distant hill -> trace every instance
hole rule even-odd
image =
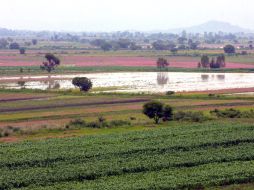
[[[252,30],[243,28],[226,22],[216,21],[208,21],[208,22],[198,25],[190,27],[185,28],[181,28],[169,30],[167,32],[175,33],[179,33],[183,31],[184,30],[188,32],[189,33],[198,33],[211,32],[215,33],[220,31],[226,33],[242,33],[240,32],[247,33],[253,33],[254,31]]]

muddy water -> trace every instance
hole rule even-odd
[[[79,76],[80,77],[87,77],[91,79],[95,87],[104,87],[109,89],[106,91],[135,92],[158,92],[173,91],[177,92],[182,91],[194,91],[215,90],[237,88],[250,88],[254,87],[254,73],[201,73],[167,72],[124,72],[120,73],[97,73],[89,74],[67,75],[36,76],[32,77],[27,76],[19,77],[0,77],[0,88],[15,89],[25,88],[32,89],[69,89],[74,88],[71,82],[72,78]],[[110,91],[110,87],[114,87]]]

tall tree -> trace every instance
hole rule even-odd
[[[56,67],[60,65],[60,59],[53,54],[49,53],[48,52],[45,56],[45,59],[48,61],[43,62],[43,64],[39,67],[43,70],[45,70],[50,73],[51,71],[55,70]]]

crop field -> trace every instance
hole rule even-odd
[[[179,52],[179,55],[174,55],[167,51],[162,52],[150,51],[139,51],[135,52],[123,51],[110,52],[94,51],[72,51],[74,50],[65,52],[61,51],[52,52],[57,54],[62,61],[62,66],[94,67],[93,66],[99,67],[108,66],[137,67],[154,67],[156,64],[156,60],[159,56],[163,56],[167,58],[170,63],[170,67],[177,68],[197,68],[197,64],[200,60],[200,55],[205,54],[207,51],[201,51],[193,52],[193,56],[191,56],[190,52]],[[4,67],[11,66],[39,66],[42,62],[45,51],[37,50],[28,50],[25,55],[20,55],[18,51],[12,50],[14,51],[4,51],[0,53],[0,66]],[[236,69],[239,68],[253,68],[253,54],[243,56],[228,56],[227,61],[226,68]],[[211,55],[219,53],[215,50],[209,52]]]
[[[245,79],[248,84],[250,79],[244,78],[242,73],[249,75],[253,72],[254,64],[253,51],[249,51],[247,55],[227,56],[227,65],[226,69],[210,70],[196,68],[202,54],[213,56],[220,54],[223,50],[201,50],[178,51],[177,55],[167,51],[146,50],[142,51],[113,51],[105,52],[98,50],[87,50],[80,44],[56,44],[67,49],[47,51],[46,42],[34,49],[27,49],[25,56],[14,50],[0,51],[0,66],[1,82],[20,85],[19,89],[6,89],[3,85],[0,89],[0,190],[18,190],[93,189],[132,190],[173,189],[178,190],[182,189],[205,190],[225,189],[230,190],[241,189],[253,189],[254,179],[254,99],[252,86],[243,86]],[[221,79],[219,86],[233,79],[220,72],[232,73],[239,75],[236,82],[242,77],[242,88],[196,91],[171,91],[156,93],[142,93],[138,87],[136,93],[118,92],[112,92],[121,88],[111,81],[109,86],[94,86],[89,92],[85,93],[76,89],[52,88],[33,90],[28,88],[30,83],[43,82],[53,84],[51,75],[60,75],[59,80],[66,84],[65,78],[76,76],[71,74],[102,73],[113,76],[114,72],[158,72],[154,81],[159,84],[158,79],[163,70],[156,69],[156,61],[158,57],[164,57],[168,59],[170,67],[164,71],[178,72],[214,72],[209,74],[200,74],[194,82],[199,88],[210,80],[210,85],[214,84],[212,79]],[[173,107],[173,117],[168,121],[163,119],[157,124],[142,113],[144,104],[154,100]],[[61,65],[53,73],[49,74],[39,69],[44,56],[48,51],[60,57]],[[173,84],[171,75],[159,88],[164,88],[167,83]],[[195,74],[189,74],[188,82],[192,81]],[[79,48],[68,49],[71,45],[79,46]],[[177,78],[176,85],[180,83],[181,76]],[[142,80],[136,76],[132,78],[138,79],[140,85]],[[94,79],[92,75],[84,75]],[[130,83],[130,78],[124,78]],[[133,82],[130,87],[135,88]],[[198,85],[197,80],[202,80]]]
[[[8,90],[2,91],[0,94],[0,129],[5,130],[9,127],[14,127],[22,130],[17,133],[11,134],[6,137],[0,138],[0,142],[18,141],[27,139],[46,138],[54,133],[54,136],[78,136],[86,134],[87,130],[79,129],[72,129],[66,132],[65,128],[68,126],[70,121],[81,118],[88,122],[96,121],[98,116],[102,116],[109,121],[116,120],[122,120],[130,122],[133,127],[140,126],[151,125],[153,122],[142,114],[142,108],[143,104],[151,100],[157,100],[172,106],[175,111],[201,111],[209,115],[209,111],[216,108],[223,109],[233,108],[243,110],[251,110],[254,106],[254,100],[253,96],[229,96],[219,95],[210,97],[209,94],[199,93],[180,93],[170,96],[161,95],[115,94],[83,94],[74,90],[66,92],[67,91],[34,91],[25,89],[20,91]],[[45,130],[49,132],[41,136],[40,133]],[[93,129],[88,129],[89,133],[98,131]],[[231,92],[228,89],[227,93]]]
[[[254,135],[253,124],[242,123],[238,122],[227,123],[219,122],[210,122],[202,124],[181,124],[177,127],[172,125],[150,130],[145,130],[137,132],[133,132],[115,133],[106,135],[92,136],[77,138],[56,139],[34,142],[26,142],[15,144],[4,144],[0,145],[0,151],[1,155],[6,155],[0,157],[0,189],[151,189],[155,188],[166,189],[199,189],[208,188],[214,186],[222,186],[234,183],[241,184],[253,181],[254,169],[254,154],[253,149]]]

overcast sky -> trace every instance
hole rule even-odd
[[[157,30],[161,30],[184,27],[200,24],[207,21],[212,20],[226,21],[246,28],[254,29],[254,0],[165,0],[0,0],[0,27],[15,29],[44,30],[73,31],[106,31],[129,30],[139,30],[144,31]]]

